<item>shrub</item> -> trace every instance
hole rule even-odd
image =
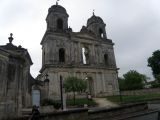
[[[59,109],[61,106],[61,102],[57,100],[56,102],[56,100],[48,99],[43,99],[41,102],[41,106],[43,106],[52,105],[55,109]]]
[[[53,105],[55,109],[59,109],[61,106],[61,105],[60,101],[54,101],[54,105]]]
[[[160,84],[158,83],[154,83],[150,85],[152,86],[150,87],[155,88],[160,88]]]
[[[41,102],[41,106],[54,105],[54,101],[51,99],[43,99]]]

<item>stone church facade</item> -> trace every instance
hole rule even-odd
[[[114,43],[109,39],[107,37],[105,29],[105,24],[101,18],[93,14],[87,21],[87,25],[82,27],[81,32],[73,32],[71,28],[68,25],[68,18],[69,16],[65,8],[57,4],[50,7],[48,13],[46,20],[47,24],[47,29],[43,37],[41,42],[42,48],[42,67],[40,71],[41,74],[37,76],[36,80],[31,76],[30,72],[30,68],[33,63],[29,54],[27,50],[21,46],[15,46],[12,42],[13,40],[12,33],[9,38],[9,42],[5,45],[0,45],[0,107],[0,118],[7,115],[16,116],[21,116],[22,114],[23,108],[27,108],[33,105],[40,105],[40,101],[46,98],[55,99],[60,99],[60,79],[64,81],[68,76],[75,76],[83,80],[87,81],[87,93],[91,94],[93,97],[97,97],[111,95],[117,95],[119,92],[117,74],[117,70],[113,47]]]
[[[40,71],[41,74],[37,77],[41,81],[45,80],[45,75],[48,74],[49,84],[49,90],[48,97],[52,99],[60,99],[60,76],[64,81],[67,76],[75,76],[82,79],[87,81],[88,87],[86,91],[94,97],[105,96],[109,95],[118,94],[119,89],[118,87],[117,70],[114,52],[114,47],[113,49],[114,44],[111,40],[107,38],[105,27],[106,25],[103,20],[99,17],[93,14],[87,21],[87,25],[82,27],[81,32],[73,32],[71,28],[68,25],[68,18],[69,16],[65,8],[57,4],[50,7],[48,13],[46,20],[47,24],[47,29],[43,37],[41,42],[42,48],[42,67]]]

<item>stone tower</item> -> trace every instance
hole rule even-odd
[[[41,73],[38,78],[43,81],[45,79],[45,75],[48,74],[49,81],[49,92],[48,97],[52,99],[60,99],[60,75],[64,81],[66,77],[71,76],[75,76],[82,79],[87,81],[88,86],[87,90],[93,97],[99,96],[103,96],[115,94],[118,94],[119,89],[118,88],[117,73],[117,69],[115,59],[113,46],[114,44],[111,40],[107,38],[105,28],[105,24],[101,18],[93,14],[88,20],[86,26],[83,26],[80,32],[72,32],[72,29],[68,25],[68,19],[69,15],[67,13],[65,8],[57,4],[50,7],[48,13],[46,20],[47,24],[47,29],[41,42],[42,48],[42,67],[40,71]]]

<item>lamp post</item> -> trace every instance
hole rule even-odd
[[[60,89],[61,101],[61,108],[63,111],[63,85],[62,76],[60,74]]]
[[[122,99],[122,96],[120,86],[120,82],[118,76],[118,70],[121,68],[117,68],[117,76],[119,88],[119,95],[121,105],[123,101]]]

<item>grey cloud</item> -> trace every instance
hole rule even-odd
[[[160,1],[154,0],[151,1],[141,0],[88,0],[63,0],[58,3],[65,7],[69,15],[69,24],[73,29],[75,31],[79,31],[82,25],[86,25],[87,19],[92,16],[93,9],[95,9],[95,15],[102,17],[106,25],[106,29],[108,38],[112,39],[115,44],[115,53],[117,62],[117,66],[120,67],[120,75],[132,69],[138,70],[140,72],[144,73],[149,76],[152,77],[151,75],[152,73],[149,67],[147,67],[147,58],[151,55],[154,50],[159,49],[160,39],[159,31],[160,27],[160,9],[158,5]],[[10,31],[12,26],[17,26],[18,32],[16,32],[16,35],[21,37],[25,42],[22,43],[22,46],[28,48],[34,63],[31,69],[32,73],[36,76],[40,70],[41,64],[41,48],[40,44],[39,44],[44,33],[46,24],[45,20],[49,6],[55,4],[54,0],[49,3],[49,1],[39,0],[13,0],[15,1],[7,0],[2,1],[9,1],[7,6],[0,6],[2,8],[3,8],[0,12],[1,19],[0,20],[0,33],[1,31],[0,40],[0,44],[4,43],[1,39],[8,41],[4,36],[10,34],[5,31]],[[33,30],[34,34],[29,31],[28,33],[29,28]],[[33,41],[33,45],[29,45]],[[23,33],[20,32],[23,31]]]

